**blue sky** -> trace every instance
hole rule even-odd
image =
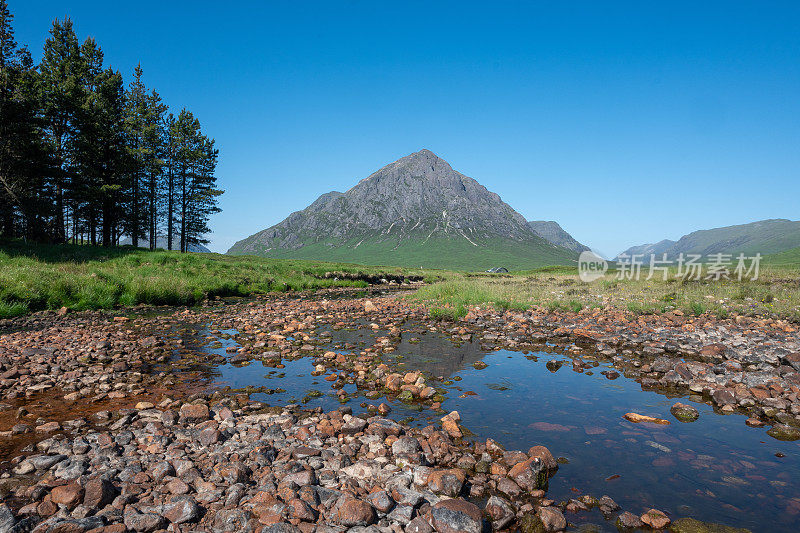
[[[631,245],[679,236],[693,230],[773,218],[800,218],[800,2],[756,2],[626,3],[490,2],[181,2],[31,1],[9,0],[19,41],[29,45],[37,61],[53,18],[71,15],[80,38],[95,36],[105,53],[107,63],[121,70],[128,80],[137,61],[142,63],[146,80],[177,112],[183,105],[195,113],[221,150],[218,172],[223,189],[222,213],[213,218],[212,250],[225,251],[233,242],[279,221],[329,190],[344,191],[384,164],[426,147],[493,191],[529,219],[556,220],[579,240],[610,255]]]

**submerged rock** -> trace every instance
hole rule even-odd
[[[634,423],[646,422],[658,424],[663,425],[668,425],[671,423],[669,421],[662,419],[645,415],[630,412],[622,416],[627,420]]]
[[[699,414],[698,410],[694,407],[689,405],[678,402],[673,405],[671,409],[672,415],[677,419],[682,422],[691,422],[695,421],[699,418]]]
[[[766,433],[777,440],[788,441],[800,440],[800,429],[795,427],[781,424],[776,424],[766,432]]]
[[[670,525],[669,530],[672,533],[751,533],[750,530],[742,528],[736,528],[719,524],[711,523],[706,523],[690,518],[681,518]]]

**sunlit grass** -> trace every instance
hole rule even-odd
[[[492,276],[455,274],[445,281],[423,287],[411,297],[432,306],[450,308],[489,305],[500,311],[529,309],[532,305],[552,310],[566,310],[577,312],[588,309],[609,307],[624,310],[637,315],[669,312],[677,309],[687,315],[700,315],[709,312],[722,318],[734,314],[785,318],[800,322],[800,273],[799,269],[780,266],[766,266],[757,281],[725,280],[721,281],[703,280],[683,282],[675,279],[664,280],[616,280],[612,274],[592,283],[583,283],[574,272],[558,269],[548,272],[535,271]]]
[[[0,317],[5,318],[45,309],[57,309],[64,306],[76,310],[113,308],[122,305],[150,304],[159,305],[192,305],[213,296],[244,296],[274,292],[299,291],[333,287],[363,287],[368,284],[362,280],[324,278],[327,272],[363,273],[369,275],[410,273],[434,278],[440,275],[427,271],[311,261],[266,259],[246,256],[234,257],[216,254],[181,254],[177,252],[136,250],[132,248],[110,249],[72,245],[26,245],[17,241],[0,243]]]

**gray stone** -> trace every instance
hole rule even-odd
[[[435,530],[441,533],[481,533],[482,529],[482,520],[480,510],[473,504],[461,499],[447,499],[436,504],[431,511],[432,523]]]
[[[166,520],[158,514],[149,512],[147,513],[140,513],[134,510],[124,514],[124,522],[126,527],[134,531],[146,533],[158,530],[166,526]]]
[[[191,498],[184,498],[165,505],[163,511],[163,516],[171,523],[176,524],[180,524],[197,521],[200,517],[202,511],[198,504]]]

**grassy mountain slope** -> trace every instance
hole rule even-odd
[[[793,269],[800,270],[800,247],[765,256],[762,263],[767,266]]]
[[[350,262],[368,265],[390,265],[415,268],[437,268],[474,271],[500,266],[516,270],[559,264],[576,264],[574,253],[551,244],[543,244],[539,242],[520,242],[507,239],[476,241],[477,247],[465,239],[455,236],[451,238],[435,237],[427,240],[423,238],[386,241],[379,238],[366,238],[360,241],[350,240],[339,246],[332,247],[322,243],[313,243],[294,249],[273,248],[259,253],[257,249],[254,254],[268,257]]]
[[[633,247],[622,253],[629,255],[640,252],[644,249],[652,249],[653,253],[667,253],[670,257],[688,253],[706,255],[718,253],[774,254],[800,246],[800,221],[793,221],[785,219],[769,219],[746,224],[696,231],[682,237],[677,242],[663,241],[657,245],[646,245]]]

